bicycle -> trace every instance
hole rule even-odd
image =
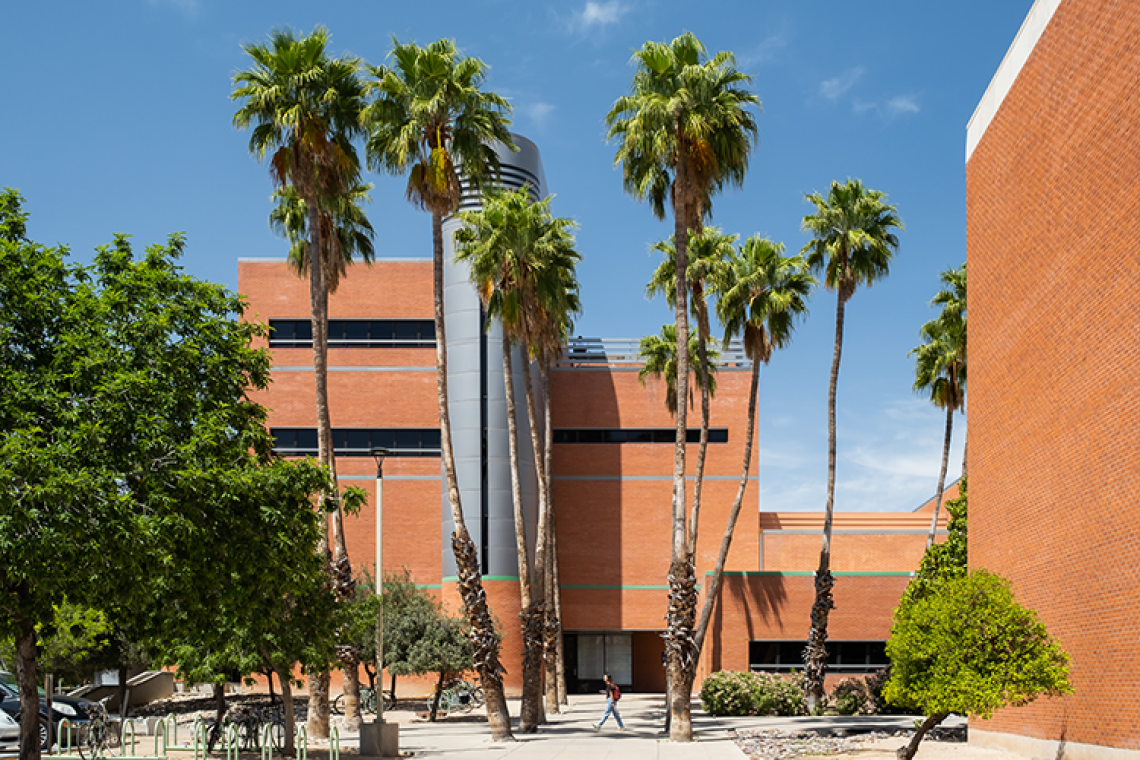
[[[360,687],[360,713],[365,714],[376,714],[376,702],[375,689],[368,687]],[[331,706],[331,711],[337,715],[343,714],[345,703],[345,694],[336,696]],[[390,690],[383,690],[384,710],[388,711],[395,708],[396,701]]]
[[[120,740],[118,724],[112,722],[106,707],[107,702],[113,697],[108,696],[94,703],[88,709],[90,720],[80,726],[79,737],[77,749],[81,758],[88,760],[104,757],[108,754],[108,750],[120,746]]]

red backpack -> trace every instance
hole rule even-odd
[[[612,691],[612,699],[615,703],[621,699],[621,692],[619,688],[615,682],[611,687]]]

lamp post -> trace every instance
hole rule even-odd
[[[385,724],[383,710],[383,615],[382,606],[378,606],[376,626],[376,671],[377,675],[376,702],[376,720],[371,724],[362,726],[360,737],[360,754],[388,757],[398,757],[398,724]],[[378,596],[382,594],[383,588],[382,542],[383,536],[383,461],[390,451],[383,448],[373,448],[371,453],[377,465],[376,482],[376,515],[375,520],[376,592]]]

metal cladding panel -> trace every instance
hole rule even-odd
[[[448,359],[448,385],[453,434],[464,519],[486,562],[485,575],[514,576],[518,574],[515,540],[500,328],[494,325],[481,345],[483,323],[478,295],[470,282],[468,265],[454,263],[454,233],[460,226],[457,218],[444,220],[444,313]],[[533,543],[537,510],[537,484],[522,382],[524,367],[521,351],[514,354],[514,383],[519,417],[518,422],[520,478],[530,538]],[[501,181],[509,188],[529,185],[535,198],[546,197],[545,178],[538,149],[530,140],[517,136],[513,137],[520,150],[514,154],[501,146],[495,146],[502,165]],[[449,538],[453,530],[446,488],[442,489],[443,565],[445,576],[456,572]],[[464,183],[465,193],[460,210],[477,209],[480,202]],[[483,471],[485,456],[487,493],[483,494]],[[485,537],[481,526],[487,525]]]

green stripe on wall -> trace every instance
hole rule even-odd
[[[559,589],[566,590],[660,590],[669,591],[669,585],[642,584],[603,584],[599,585],[583,584],[562,584]],[[700,591],[700,586],[698,583],[696,590]]]
[[[519,582],[519,576],[497,576],[488,575],[482,576],[482,580],[487,581],[508,581]],[[449,582],[458,582],[460,579],[456,576],[447,576],[442,578],[442,582],[448,583]]]
[[[795,577],[799,576],[814,577],[816,571],[726,571],[722,574],[726,577]],[[831,575],[839,577],[912,577],[913,573],[909,571],[834,571]],[[713,575],[712,571],[706,571],[706,577]]]

